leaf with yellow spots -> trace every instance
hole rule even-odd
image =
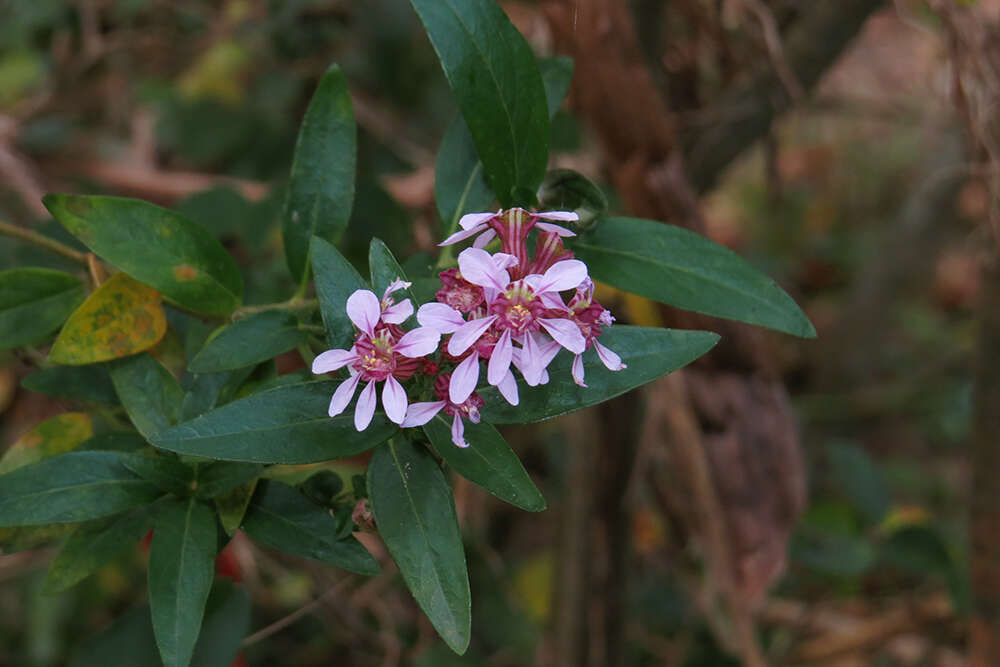
[[[73,412],[62,414],[40,423],[21,436],[4,454],[0,461],[0,474],[4,474],[22,466],[37,462],[44,458],[70,451],[93,436],[91,418],[87,413]]]
[[[135,354],[151,348],[163,338],[167,328],[166,318],[159,292],[131,278],[123,272],[113,276],[90,295],[87,299],[70,317],[57,338],[50,352],[50,360],[59,364],[78,365],[100,362]]]

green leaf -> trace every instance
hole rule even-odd
[[[279,482],[269,480],[262,483],[253,499],[242,524],[242,529],[254,540],[286,553],[316,560],[364,575],[373,575],[379,572],[378,564],[359,542],[352,537],[337,539],[337,525],[328,508],[315,504],[298,491]]]
[[[459,220],[464,213],[488,211],[496,197],[487,182],[471,135],[462,117],[458,115],[449,126],[440,144],[435,165],[435,199],[440,217],[445,227],[445,237],[457,231]]]
[[[108,516],[150,503],[161,494],[158,489],[135,475],[123,465],[122,460],[130,455],[117,452],[95,451],[79,451],[51,457],[0,476],[0,526],[22,526],[55,523],[74,523]]]
[[[166,667],[186,667],[190,662],[199,633],[206,604],[214,576],[214,562],[217,550],[217,532],[214,514],[208,507],[193,498],[170,505],[157,519],[150,549],[148,576],[149,595],[153,629],[160,654]]]
[[[490,424],[483,422],[476,424],[466,421],[464,436],[470,447],[462,448],[455,446],[451,439],[451,419],[440,413],[423,428],[439,455],[458,473],[503,500],[528,511],[543,511],[546,507],[545,500],[526,472],[517,456],[497,430]]]
[[[316,291],[322,317],[327,334],[327,341],[331,348],[343,349],[348,347],[353,339],[354,331],[353,326],[346,313],[346,300],[357,289],[371,289],[355,268],[333,245],[318,237],[313,237],[311,245],[311,259]]]
[[[381,413],[376,413],[371,425],[361,433],[354,428],[352,407],[333,419],[327,415],[328,405],[338,383],[323,381],[280,387],[251,395],[160,433],[151,440],[157,447],[185,454],[224,460],[266,463],[302,464],[352,456],[367,451],[393,434],[398,428]]]
[[[195,478],[195,471],[193,467],[185,464],[170,455],[163,456],[154,454],[149,456],[143,455],[137,455],[129,457],[123,460],[123,464],[134,473],[164,491],[179,497],[185,497],[191,495]]]
[[[105,519],[79,526],[68,538],[51,564],[42,589],[48,593],[57,593],[75,585],[98,570],[135,544],[153,528],[156,503]]]
[[[388,286],[397,279],[406,281],[406,276],[402,268],[389,249],[380,239],[374,238],[370,242],[369,253],[370,283],[375,294],[380,299]],[[400,292],[394,293],[393,298],[397,303],[403,298],[410,298],[415,310],[419,305],[410,289],[401,290],[404,296],[400,296]]]
[[[117,431],[101,433],[92,437],[79,445],[77,450],[111,451],[132,452],[148,447],[147,441],[140,434],[131,431]]]
[[[177,422],[180,418],[184,393],[175,377],[157,361],[147,354],[143,354],[117,361],[109,366],[112,380],[120,401],[138,431],[148,439]]]
[[[116,197],[49,194],[42,201],[55,218],[90,249],[137,280],[154,288],[181,306],[206,315],[227,315],[240,305],[242,293],[242,278],[234,260],[210,232],[178,213],[140,200]]]
[[[255,479],[237,487],[228,492],[212,498],[216,508],[220,523],[227,535],[232,536],[239,529],[254,493],[259,480]]]
[[[682,228],[653,221],[631,218],[610,218],[601,221],[593,231],[569,244],[576,256],[587,264],[594,279],[672,306],[705,314],[759,325],[801,337],[816,337],[815,329],[791,297],[766,276],[737,254],[699,235]]]
[[[411,0],[431,40],[473,138],[487,178],[502,205],[529,204],[544,175],[548,160],[549,124],[545,91],[539,69],[529,46],[497,4],[491,0]]]
[[[853,443],[845,441],[835,441],[827,444],[826,453],[831,473],[842,493],[869,522],[876,523],[882,520],[888,512],[891,501],[889,490],[885,479],[881,471],[865,450]]]
[[[575,65],[573,58],[566,56],[557,56],[537,60],[545,91],[548,114],[550,119],[557,113],[569,90]]]
[[[548,368],[550,383],[530,388],[519,382],[520,406],[510,406],[493,386],[477,390],[486,403],[482,411],[484,421],[497,424],[528,423],[543,420],[606,401],[669,373],[693,361],[711,349],[719,339],[717,333],[616,325],[604,330],[599,341],[620,355],[627,368],[618,372],[607,371],[592,348],[583,354],[587,388],[576,385],[571,376],[572,355],[561,350]]]
[[[111,665],[128,665],[128,667],[163,667],[156,648],[148,605],[130,610],[117,619],[112,625],[98,634],[87,639],[75,653],[69,667],[107,667]]]
[[[93,431],[91,419],[87,413],[65,413],[49,419],[30,429],[5,451],[0,459],[0,476],[13,470],[39,461],[46,458],[71,451],[92,437]]]
[[[296,145],[283,220],[283,232],[287,264],[296,281],[303,281],[309,262],[310,241],[314,235],[336,243],[350,219],[355,189],[356,129],[354,114],[345,76],[337,65],[331,65],[321,79],[303,120]]]
[[[225,462],[221,461],[200,465],[197,472],[197,496],[203,498],[211,498],[228,493],[254,479],[265,469],[263,465],[251,463]]]
[[[42,268],[19,268],[0,272],[0,350],[13,348],[38,342],[59,328],[84,299],[86,292],[83,283],[70,274]]]
[[[55,366],[40,370],[24,378],[21,382],[21,386],[28,390],[52,396],[84,401],[93,401],[108,404],[118,404],[118,399],[106,367],[97,364],[78,366]]]
[[[123,272],[111,277],[89,296],[79,308],[73,312],[56,339],[50,352],[49,359],[58,364],[83,365],[115,359],[144,351],[159,343],[167,331],[167,324],[161,296],[156,290],[136,281]]]
[[[426,450],[405,441],[397,443],[390,441],[376,449],[368,469],[367,484],[379,532],[414,597],[444,641],[457,653],[462,654],[468,648],[471,628],[471,598],[465,557],[452,492],[439,466]]]
[[[558,169],[548,172],[539,190],[539,206],[544,209],[576,212],[579,216],[578,225],[585,227],[604,214],[608,206],[607,199],[599,187],[580,173],[568,169]]]
[[[271,310],[251,315],[215,332],[189,364],[189,371],[193,373],[211,373],[238,369],[265,361],[294,348],[308,338],[307,333],[299,329],[297,317],[287,311]]]

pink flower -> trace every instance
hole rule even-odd
[[[442,411],[449,415],[453,416],[451,433],[453,443],[457,446],[463,448],[468,447],[469,443],[464,440],[464,428],[463,417],[468,419],[475,424],[480,423],[480,415],[479,410],[484,404],[484,400],[477,394],[473,392],[463,401],[459,403],[453,402],[450,398],[450,386],[453,380],[453,374],[442,374],[436,378],[434,388],[438,401],[413,403],[407,410],[406,416],[402,423],[402,427],[414,427],[421,426],[427,423],[437,414]]]
[[[370,290],[357,290],[347,299],[346,310],[349,318],[358,330],[354,344],[350,350],[334,349],[319,354],[313,362],[312,372],[318,374],[327,373],[347,366],[351,376],[338,386],[332,397],[328,412],[331,417],[338,415],[348,406],[361,382],[367,382],[360,395],[355,410],[354,421],[357,431],[365,430],[371,422],[377,403],[375,382],[383,382],[382,403],[389,420],[399,424],[403,422],[407,409],[406,393],[399,381],[408,379],[422,367],[419,358],[436,351],[440,338],[440,332],[424,327],[405,332],[398,326],[414,312],[409,298],[395,305],[389,294],[409,285],[397,280],[388,287],[381,301]]]
[[[615,319],[611,313],[593,299],[594,283],[588,278],[578,287],[567,308],[571,318],[577,325],[585,339],[587,348],[593,347],[604,366],[611,371],[619,371],[627,368],[618,354],[598,342],[597,338],[602,334],[602,327],[610,327]],[[571,371],[574,380],[579,386],[586,387],[584,380],[584,367],[581,354],[576,354]]]

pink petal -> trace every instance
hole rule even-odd
[[[366,386],[359,395],[355,411],[354,422],[357,431],[363,431],[369,426],[372,420],[376,406],[376,390],[375,381],[371,380]]]
[[[628,367],[623,363],[619,355],[602,344],[595,340],[594,346],[599,358],[605,367],[612,371],[619,371]]]
[[[421,306],[417,313],[417,319],[421,326],[433,329],[443,334],[452,333],[466,323],[461,313],[444,303],[432,302]]]
[[[432,328],[425,327],[421,327],[405,333],[397,344],[393,347],[394,351],[404,356],[411,358],[421,357],[432,353],[437,349],[440,338],[440,333]]]
[[[488,317],[473,320],[466,323],[455,330],[453,335],[448,344],[448,351],[451,355],[456,356],[461,355],[481,337],[499,316],[493,315]]]
[[[518,388],[516,381],[512,372],[509,369],[500,382],[496,385],[498,390],[505,399],[510,405],[517,406],[519,402]]]
[[[368,290],[357,290],[346,300],[346,311],[353,324],[360,330],[370,336],[374,336],[374,327],[378,324],[381,314],[381,305],[374,293]]]
[[[577,354],[574,359],[571,372],[575,383],[579,386],[584,387],[588,387],[584,381],[585,372],[582,355]]]
[[[544,292],[537,295],[537,297],[547,309],[553,310],[552,309],[564,311],[568,311],[568,309],[558,292]]]
[[[546,232],[554,233],[562,237],[569,237],[576,236],[576,233],[569,230],[563,227],[549,223],[538,222],[535,226],[539,229]]]
[[[577,324],[571,320],[567,319],[540,319],[538,321],[541,326],[551,335],[554,340],[574,354],[582,354],[586,347],[586,341]]]
[[[579,216],[576,212],[568,211],[547,211],[533,214],[538,218],[561,221],[579,221]]]
[[[479,235],[473,244],[473,248],[485,248],[497,235],[496,231],[491,228]]]
[[[510,329],[505,329],[493,350],[488,365],[488,382],[492,385],[498,385],[506,373],[508,373],[511,364],[513,347],[511,341]]]
[[[322,374],[337,370],[349,364],[359,358],[357,353],[353,348],[349,350],[336,349],[328,350],[322,353],[315,358],[312,364],[312,372],[315,374]]]
[[[464,437],[464,425],[459,415],[455,414],[453,419],[452,430],[452,440],[455,445],[461,448],[466,448],[469,446]]]
[[[381,317],[383,322],[395,324],[400,324],[410,317],[414,313],[414,308],[409,298],[404,300],[387,308],[382,312]]]
[[[497,267],[489,253],[479,248],[468,248],[459,254],[458,261],[460,271],[462,275],[468,282],[484,287],[489,287],[501,291],[505,289],[511,280],[506,270]]]
[[[357,374],[344,381],[338,386],[333,395],[329,406],[328,413],[330,417],[334,417],[340,414],[350,402],[354,395],[357,386],[360,380],[360,374]]]
[[[412,282],[408,282],[397,278],[385,289],[383,296],[383,302],[387,300],[391,294],[401,289],[406,289],[412,286]]]
[[[476,406],[472,406],[468,408],[468,413],[466,416],[467,419],[474,424],[479,424],[481,421],[481,415],[479,410]]]
[[[580,260],[571,259],[557,262],[545,272],[540,279],[535,278],[529,283],[536,294],[552,291],[558,292],[575,288],[588,278],[586,265]]]
[[[485,225],[477,227],[470,229],[457,232],[451,235],[437,245],[442,246],[451,245],[476,235],[485,229]]]
[[[517,359],[519,369],[526,382],[530,386],[537,386],[539,383],[541,372],[544,368],[541,349],[533,336],[529,334],[525,338],[524,344]]]
[[[393,422],[397,424],[401,424],[406,416],[407,408],[407,398],[406,393],[402,386],[393,376],[388,375],[383,388],[382,401],[387,417]]]
[[[471,213],[463,215],[459,221],[459,225],[462,229],[467,230],[484,225],[490,220],[498,214],[490,212],[482,212],[480,213]]]
[[[479,372],[478,354],[473,353],[460,363],[453,372],[449,385],[449,400],[454,404],[459,405],[465,402],[475,389],[478,382]]]
[[[519,260],[517,256],[511,254],[500,252],[498,252],[492,255],[492,263],[499,269],[505,269],[518,264]]]
[[[422,426],[431,420],[447,403],[444,400],[431,402],[421,402],[410,404],[407,409],[405,417],[401,425],[403,428]]]

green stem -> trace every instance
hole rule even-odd
[[[444,238],[447,238],[457,231],[459,221],[473,183],[482,167],[482,163],[477,163],[469,177],[455,210]],[[436,269],[443,269],[454,264],[453,256],[454,252],[453,245],[443,247],[436,265]]]
[[[0,220],[0,233],[28,242],[78,263],[88,267],[87,254],[75,250],[64,244],[27,229],[22,228]]]
[[[318,307],[318,299],[307,299],[296,296],[287,301],[242,307],[233,312],[232,319],[236,320],[249,315],[269,310],[288,310],[292,311],[312,309]]]

